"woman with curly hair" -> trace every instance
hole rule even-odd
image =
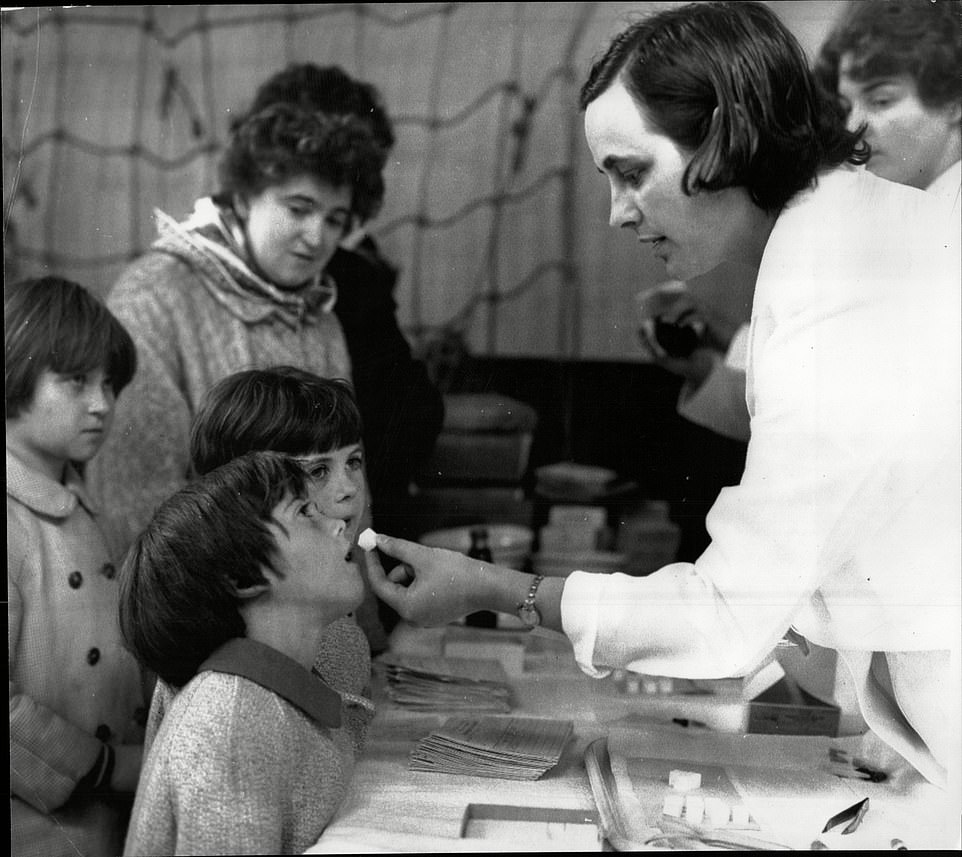
[[[105,513],[108,536],[118,551],[125,551],[159,504],[188,480],[190,423],[210,386],[236,371],[288,364],[324,377],[351,379],[352,368],[342,328],[332,310],[337,286],[324,269],[355,218],[367,218],[383,194],[382,156],[369,128],[355,119],[325,115],[290,104],[278,104],[248,115],[233,131],[220,165],[220,192],[196,201],[193,213],[183,223],[157,211],[158,237],[148,251],[125,270],[106,299],[109,307],[130,332],[138,351],[139,367],[117,414],[117,430],[88,476]]]

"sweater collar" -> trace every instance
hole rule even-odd
[[[341,696],[314,673],[307,670],[292,659],[275,649],[249,638],[233,638],[218,649],[202,664],[198,672],[208,670],[236,675],[247,679],[275,693],[299,709],[321,726],[335,729],[341,725]]]
[[[68,463],[66,468],[65,483],[61,484],[29,467],[7,447],[6,452],[6,476],[7,494],[35,512],[47,516],[59,518],[67,518],[75,511],[78,502],[92,515],[96,514],[97,509],[85,490],[82,478],[72,463]]]

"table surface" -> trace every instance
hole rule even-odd
[[[547,631],[528,634],[461,628],[417,629],[401,624],[392,635],[391,655],[439,656],[445,653],[445,640],[476,640],[481,647],[524,647],[524,661],[508,671],[515,702],[511,714],[572,720],[574,730],[558,765],[536,782],[410,771],[407,758],[419,741],[440,725],[452,712],[423,713],[405,709],[387,699],[383,667],[375,667],[374,693],[377,711],[344,801],[323,835],[307,853],[380,853],[399,852],[612,850],[594,825],[544,820],[548,810],[561,819],[599,815],[585,763],[586,748],[603,738],[611,750],[611,768],[620,790],[618,801],[634,837],[632,847],[642,849],[658,813],[640,802],[645,790],[631,776],[644,759],[683,760],[689,769],[721,765],[762,827],[750,835],[787,847],[807,849],[829,816],[868,795],[872,806],[860,831],[842,838],[838,831],[819,837],[832,849],[886,849],[896,835],[913,848],[957,848],[959,809],[957,802],[930,786],[871,736],[839,739],[743,735],[747,706],[737,682],[676,683],[672,693],[627,693],[621,682],[588,678],[577,668],[565,638]],[[828,744],[870,754],[894,774],[883,784],[838,778],[811,768],[810,759],[827,755]],[[679,726],[673,717],[706,726]]]

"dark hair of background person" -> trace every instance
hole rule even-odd
[[[263,452],[244,455],[193,481],[163,502],[127,553],[119,575],[120,593],[120,625],[125,642],[141,664],[175,687],[184,686],[212,653],[232,638],[246,636],[246,625],[240,611],[236,590],[267,582],[262,569],[273,569],[277,548],[270,526],[274,509],[288,495],[307,497],[307,474],[294,460],[281,454]]]
[[[869,153],[857,134],[849,131],[811,75],[804,51],[776,14],[762,3],[746,2],[694,3],[660,12],[634,23],[614,39],[604,55],[592,67],[579,97],[582,110],[619,79],[658,130],[681,148],[694,154],[682,179],[685,193],[744,186],[757,206],[768,212],[779,212],[796,193],[810,186],[819,170],[846,162],[865,163]]]
[[[137,357],[135,346],[128,332],[99,299],[81,285],[58,276],[46,276],[41,278],[26,279],[4,287],[5,379],[6,419],[16,418],[32,401],[39,377],[46,369],[62,375],[83,374],[102,367],[116,396],[130,381],[136,371]]]
[[[337,188],[348,187],[352,193],[352,213],[365,221],[379,208],[385,190],[381,173],[383,158],[370,130],[362,121],[352,117],[326,115],[291,104],[279,103],[250,114],[234,128],[220,164],[219,173],[222,194],[256,195],[265,189],[299,176],[306,175]]]
[[[208,390],[193,421],[190,436],[190,464],[194,473],[203,474],[247,453],[255,451],[272,451],[295,455],[323,453],[361,442],[362,432],[361,419],[350,384],[343,379],[326,379],[291,365],[241,371],[222,379]]]
[[[850,2],[820,48],[814,67],[818,82],[831,97],[837,98],[841,55],[852,54],[851,78],[862,82],[883,77],[906,75],[914,80],[919,99],[924,106],[935,109],[962,99],[962,2],[955,0],[860,0]],[[840,107],[847,113],[847,104]]]
[[[321,66],[311,63],[291,64],[271,77],[258,87],[248,112],[253,113],[275,103],[295,103],[305,108],[335,115],[351,115],[363,120],[369,127],[385,158],[395,143],[392,125],[378,90],[372,85],[352,78],[337,65]]]

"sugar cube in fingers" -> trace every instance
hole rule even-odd
[[[376,533],[370,528],[367,528],[361,532],[358,538],[358,544],[364,551],[370,551],[377,547]]]

